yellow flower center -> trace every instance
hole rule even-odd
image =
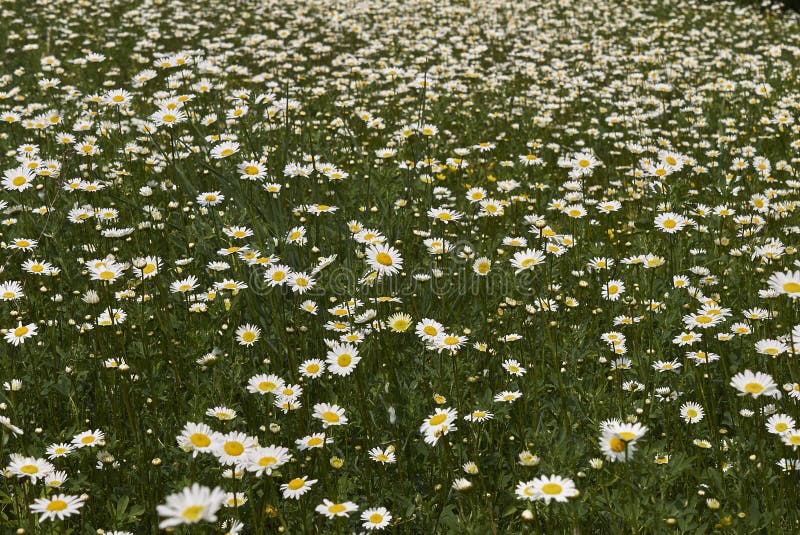
[[[225,453],[231,456],[240,456],[244,451],[244,446],[240,442],[236,441],[229,441],[224,445],[224,449]]]
[[[782,287],[783,291],[787,293],[800,293],[800,283],[796,282],[787,282],[782,285]]]
[[[24,185],[27,181],[25,177],[23,176],[16,176],[12,181],[13,185],[18,187]]]
[[[546,484],[541,487],[541,492],[548,495],[558,495],[563,491],[563,487],[559,484],[550,482]]]
[[[315,374],[319,372],[320,368],[318,364],[314,363],[307,366],[306,370],[308,373]]]
[[[323,439],[318,437],[314,437],[310,439],[309,439],[307,443],[307,445],[312,447],[320,445],[323,441]]]
[[[375,260],[380,264],[384,266],[391,266],[392,264],[392,259],[390,255],[386,253],[382,252],[377,254]]]
[[[663,226],[669,229],[673,229],[677,226],[677,222],[676,221],[671,219],[668,219],[663,222]]]
[[[25,335],[29,332],[29,330],[27,326],[20,326],[15,329],[13,333],[15,337],[19,338]]]
[[[39,468],[35,465],[25,465],[20,468],[20,472],[27,474],[35,474],[39,472]]]
[[[141,271],[145,274],[149,274],[154,272],[156,270],[156,266],[153,264],[148,264],[143,267]]]
[[[744,386],[744,390],[749,393],[753,394],[757,394],[763,391],[764,389],[763,385],[759,383],[755,382],[750,382],[752,383],[748,383]]]
[[[344,354],[339,355],[337,359],[337,364],[341,367],[345,367],[349,366],[352,360],[351,356],[348,354],[344,353]]]
[[[334,423],[340,421],[340,418],[338,414],[332,411],[327,411],[322,414],[323,419],[328,422]]]
[[[775,430],[780,433],[784,432],[788,429],[788,425],[784,422],[779,423],[775,425]]]
[[[52,500],[46,507],[46,511],[62,511],[66,509],[68,505],[65,501],[61,500]]]
[[[438,414],[434,416],[429,419],[429,425],[434,426],[440,425],[441,424],[447,419],[447,415],[442,413],[443,414]]]
[[[262,457],[258,462],[259,466],[265,467],[269,467],[273,464],[277,463],[277,459],[273,457]]]
[[[252,331],[247,331],[242,334],[242,340],[247,343],[251,343],[251,342],[255,341],[256,336],[254,332]]]
[[[190,442],[196,447],[206,447],[210,445],[211,441],[209,437],[205,434],[201,433],[193,433],[189,438]]]
[[[617,438],[611,438],[609,445],[611,450],[616,453],[620,453],[624,451],[625,447],[625,442]]]
[[[371,514],[368,520],[369,522],[374,524],[378,524],[382,522],[384,517],[380,514],[378,513],[375,513]]]
[[[193,505],[184,510],[181,516],[186,519],[192,522],[197,521],[200,517],[205,507],[202,505]]]
[[[288,488],[291,490],[297,490],[301,488],[305,485],[305,481],[299,478],[295,478],[288,483]]]

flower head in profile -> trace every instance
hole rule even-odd
[[[216,514],[225,500],[227,494],[218,487],[212,489],[195,483],[190,487],[186,487],[180,492],[167,496],[166,503],[157,507],[158,515],[165,518],[159,524],[160,530],[184,524],[195,524],[203,521],[216,522],[217,518]]]
[[[58,494],[45,498],[37,498],[30,506],[32,513],[43,513],[39,518],[40,523],[46,520],[60,520],[78,513],[85,502],[84,498],[80,496],[74,496],[62,494]]]

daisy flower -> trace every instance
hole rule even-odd
[[[496,402],[502,402],[511,403],[522,396],[522,393],[518,391],[503,391],[494,396],[493,400]]]
[[[392,464],[396,462],[396,458],[393,445],[388,447],[389,448],[384,449],[377,447],[370,449],[368,453],[370,458],[374,461],[378,462],[382,464]]]
[[[263,394],[272,393],[274,394],[284,387],[285,381],[277,375],[269,374],[260,374],[250,378],[248,382],[247,390],[251,393]]]
[[[100,430],[89,430],[74,436],[72,440],[73,445],[78,448],[88,447],[96,445],[105,439],[104,433]]]
[[[350,374],[361,359],[358,355],[358,350],[354,345],[347,343],[344,344],[334,343],[327,353],[326,363],[330,372],[335,375],[340,376],[346,376]]]
[[[325,403],[314,404],[314,411],[312,416],[322,421],[324,428],[346,424],[349,420],[345,415],[345,410],[337,405]]]
[[[380,275],[385,275],[390,276],[396,274],[402,269],[403,263],[403,259],[398,250],[390,246],[381,244],[371,245],[365,250],[366,260],[371,269],[375,271]]]
[[[322,360],[318,359],[309,359],[300,364],[299,370],[300,374],[306,377],[314,379],[321,377],[325,370],[325,364]]]
[[[79,509],[84,505],[84,499],[79,496],[74,496],[62,494],[54,495],[47,498],[38,498],[30,506],[32,513],[43,513],[39,518],[39,522],[56,519],[60,520],[78,513]]]
[[[212,449],[212,453],[216,456],[220,464],[227,466],[235,464],[243,464],[248,457],[248,450],[257,446],[258,442],[256,438],[248,436],[240,432],[233,431],[227,434],[219,436]]]
[[[15,346],[18,346],[26,341],[25,340],[37,334],[37,326],[33,323],[24,325],[20,322],[16,328],[11,328],[7,329],[4,337],[7,342]]]
[[[542,251],[530,249],[527,249],[523,251],[515,253],[511,262],[512,266],[516,268],[515,274],[519,274],[523,271],[532,269],[543,262],[545,257]]]
[[[800,297],[800,271],[776,272],[769,278],[768,283],[770,288],[778,292],[778,293],[787,295],[794,299]]]
[[[202,521],[217,522],[216,514],[225,500],[226,496],[225,492],[218,487],[212,489],[195,483],[190,487],[186,487],[180,492],[167,496],[165,504],[157,506],[158,515],[166,518],[159,523],[160,530],[184,524],[194,524]]]
[[[309,490],[318,480],[315,479],[311,480],[306,479],[309,476],[304,476],[300,478],[295,478],[286,483],[281,485],[282,494],[285,499],[293,499],[297,500]]]
[[[755,398],[762,395],[774,397],[780,397],[781,393],[778,389],[776,384],[770,375],[760,372],[754,373],[748,369],[733,376],[729,384],[738,390],[740,396],[750,395]]]
[[[680,414],[686,423],[696,423],[701,421],[704,417],[704,410],[702,406],[694,402],[685,402],[680,409]]]
[[[392,516],[388,510],[384,507],[373,508],[367,509],[361,513],[361,519],[363,520],[362,527],[365,529],[370,531],[375,530],[382,530],[388,526],[392,519]]]
[[[296,440],[294,441],[300,451],[305,451],[305,450],[321,448],[326,444],[334,442],[331,438],[326,438],[325,433],[315,433]]]
[[[66,443],[55,443],[47,447],[46,452],[49,459],[53,459],[67,456],[76,449],[76,446]]]
[[[238,343],[245,346],[251,346],[260,339],[261,331],[259,328],[251,324],[246,324],[237,328],[235,333]]]
[[[548,477],[544,476],[539,477],[529,482],[529,486],[532,490],[534,495],[533,500],[541,500],[548,504],[552,501],[563,502],[567,502],[569,498],[577,496],[578,492],[572,480],[568,478],[563,478],[554,474]]]
[[[341,503],[333,502],[327,499],[324,499],[322,504],[318,505],[314,510],[330,519],[337,517],[347,517],[352,512],[357,510],[358,506],[354,503],[349,501]]]
[[[280,446],[271,445],[266,447],[254,447],[248,452],[246,460],[243,467],[257,476],[265,475],[270,476],[274,470],[280,467],[291,460],[292,456],[287,448]]]
[[[210,428],[207,424],[201,423],[187,422],[184,427],[180,435],[176,438],[178,445],[186,452],[192,451],[194,458],[200,453],[210,452],[216,447],[221,435]]]
[[[480,409],[476,409],[463,417],[465,421],[472,422],[483,422],[492,419],[494,415],[490,412],[485,410]]]
[[[44,477],[54,471],[55,467],[50,463],[43,459],[38,459],[34,457],[22,457],[12,456],[12,461],[6,469],[19,478],[29,477],[32,484],[36,484],[39,479]]]

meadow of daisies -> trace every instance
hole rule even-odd
[[[719,1],[527,1],[134,0],[0,2],[0,433],[0,525],[3,533],[363,533],[772,533],[800,531],[800,253],[800,18]]]

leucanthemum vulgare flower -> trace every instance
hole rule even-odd
[[[531,501],[541,500],[548,504],[552,501],[563,502],[567,502],[569,498],[577,496],[578,492],[572,480],[568,478],[564,478],[553,474],[550,477],[544,476],[539,477],[527,482],[519,482],[515,491],[519,498]]]
[[[704,417],[704,410],[702,406],[694,402],[686,402],[681,406],[680,411],[681,418],[683,418],[686,423],[696,423],[701,421]]]
[[[233,431],[226,434],[218,436],[211,451],[217,458],[220,464],[227,466],[235,464],[239,465],[243,465],[249,454],[248,450],[257,446],[258,442],[257,438],[249,436],[240,432]]]
[[[631,458],[636,450],[636,442],[640,438],[647,432],[647,427],[637,424],[626,424],[616,420],[603,422],[601,426],[600,448],[607,459],[613,462],[625,462]]]
[[[294,478],[280,486],[284,499],[293,499],[297,500],[305,494],[318,480],[314,479],[307,479],[308,476],[304,476],[299,478]]]
[[[189,276],[185,278],[175,281],[170,284],[170,291],[174,293],[181,293],[185,294],[192,291],[198,287],[198,282],[196,276]]]
[[[491,419],[495,416],[491,412],[484,410],[480,409],[476,409],[471,412],[463,417],[465,421],[472,422],[483,422]]]
[[[337,405],[325,403],[314,404],[314,411],[312,416],[322,421],[324,429],[332,426],[337,426],[346,424],[349,420],[345,415],[345,410]]]
[[[784,414],[774,414],[768,419],[765,424],[767,431],[772,434],[780,435],[788,431],[793,431],[795,428],[796,422],[791,416]]]
[[[39,459],[34,457],[24,457],[12,455],[12,459],[7,469],[11,474],[15,475],[19,478],[29,477],[31,483],[36,484],[38,480],[45,477],[49,474],[54,471],[55,467],[49,462],[43,459]]]
[[[193,524],[205,521],[210,522],[217,522],[216,514],[225,500],[226,496],[225,492],[217,486],[213,490],[195,483],[190,487],[186,487],[180,492],[167,496],[166,503],[157,507],[158,515],[165,518],[159,524],[160,530],[184,524]]]
[[[314,508],[316,512],[325,516],[330,519],[337,517],[348,517],[350,513],[356,511],[359,507],[354,503],[349,501],[345,502],[333,502],[328,499],[323,499],[323,503]]]
[[[690,220],[681,215],[670,212],[657,215],[654,222],[657,229],[670,234],[679,232],[692,222]]]
[[[215,418],[220,421],[228,421],[233,419],[237,417],[237,412],[234,410],[224,406],[215,406],[215,407],[207,409],[206,416]]]
[[[790,271],[786,272],[778,272],[773,274],[768,281],[769,287],[781,294],[785,294],[794,299],[800,297],[800,271]]]
[[[300,364],[299,369],[300,374],[311,379],[318,379],[325,372],[326,368],[325,363],[319,359],[309,359]]]
[[[276,394],[283,388],[285,381],[277,375],[271,374],[259,374],[249,379],[247,389],[249,393],[265,394],[269,393]]]
[[[46,453],[51,460],[57,458],[62,457],[66,457],[76,449],[76,446],[66,443],[56,443],[51,445],[46,449]]]
[[[27,339],[36,335],[37,333],[37,327],[35,324],[31,323],[24,325],[20,322],[17,327],[7,328],[4,336],[5,340],[12,345],[17,346],[24,343]]]
[[[433,343],[440,334],[442,333],[444,328],[442,324],[429,318],[424,318],[416,324],[415,332],[422,340],[429,343]]]
[[[261,334],[261,330],[253,324],[246,324],[237,328],[235,332],[237,341],[240,345],[251,346],[260,339]]]
[[[390,330],[397,333],[404,332],[409,328],[412,322],[412,318],[410,315],[403,313],[399,312],[392,315],[387,318],[386,323]]]
[[[78,513],[81,507],[83,507],[85,500],[82,496],[75,496],[62,494],[58,494],[45,498],[38,498],[30,505],[30,509],[33,513],[40,514],[39,523],[48,520],[60,520]]]
[[[247,457],[244,463],[244,467],[248,472],[253,472],[255,476],[267,475],[271,475],[273,471],[279,468],[291,460],[292,456],[287,448],[280,446],[271,445],[264,447],[255,447],[250,449],[247,454]]]
[[[348,343],[342,344],[338,343],[334,343],[327,353],[326,362],[329,373],[339,376],[347,376],[351,374],[361,359],[357,347]]]
[[[0,300],[5,301],[13,301],[22,298],[24,294],[22,286],[19,281],[6,281],[0,284]]]
[[[218,432],[212,430],[207,424],[201,423],[187,422],[179,436],[175,437],[180,448],[187,452],[192,452],[192,456],[196,458],[199,453],[211,452],[217,446],[221,436]]]
[[[314,433],[295,440],[295,444],[300,451],[305,451],[311,449],[323,448],[325,444],[333,443],[333,438],[328,437],[323,433]]]
[[[89,430],[78,434],[73,437],[72,442],[73,445],[78,448],[91,447],[99,445],[105,440],[105,434],[99,429],[97,430]]]
[[[511,263],[516,269],[515,273],[518,274],[526,270],[531,270],[536,266],[543,262],[545,257],[542,251],[530,249],[525,250],[514,254]]]
[[[395,450],[393,446],[389,446],[389,447],[385,449],[378,447],[370,449],[368,453],[370,458],[374,461],[383,464],[392,464],[396,462]]]
[[[771,375],[761,372],[753,372],[748,369],[743,372],[738,373],[731,378],[730,385],[739,391],[739,396],[745,396],[749,395],[755,398],[762,396],[781,398],[781,393]]]
[[[369,531],[378,530],[382,530],[387,527],[393,518],[390,512],[384,507],[378,507],[374,508],[370,508],[365,510],[361,513],[362,527]]]
[[[403,263],[403,259],[398,250],[393,247],[383,244],[371,245],[365,251],[367,263],[372,270],[376,271],[379,275],[390,276],[398,273],[402,269]]]
[[[435,445],[441,437],[458,429],[454,424],[457,417],[457,413],[456,409],[446,408],[444,409],[437,409],[425,419],[420,427],[420,431],[424,436],[425,442],[431,445]]]

